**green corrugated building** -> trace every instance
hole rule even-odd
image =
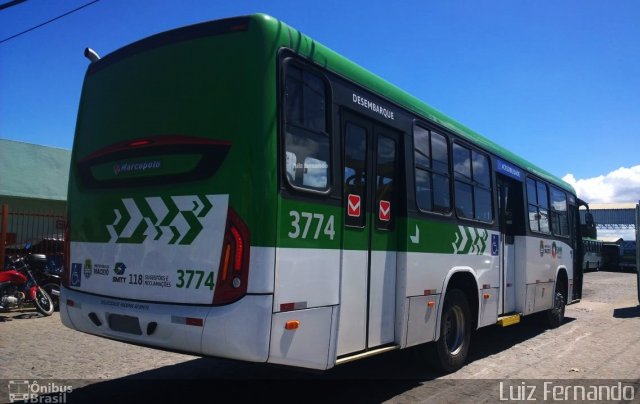
[[[64,215],[66,211],[67,190],[71,151],[63,149],[9,140],[0,139],[0,204],[8,204],[11,211],[36,211]]]

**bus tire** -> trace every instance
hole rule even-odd
[[[440,334],[438,340],[425,346],[427,356],[430,362],[440,370],[448,373],[455,372],[463,366],[466,360],[470,344],[471,328],[471,313],[468,301],[464,293],[458,289],[452,289],[446,293],[444,300],[441,321]]]
[[[557,279],[556,283],[554,300],[553,303],[553,307],[546,312],[546,325],[550,328],[556,328],[560,326],[564,321],[564,316],[566,304],[565,299],[563,292],[564,288],[564,284],[561,279]]]

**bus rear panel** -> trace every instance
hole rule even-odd
[[[78,330],[135,343],[200,354],[256,361],[267,361],[272,307],[274,247],[273,237],[275,225],[275,217],[263,213],[276,211],[275,158],[276,154],[275,125],[265,118],[275,115],[275,62],[267,55],[260,31],[250,18],[237,18],[192,26],[157,35],[118,50],[90,66],[84,82],[74,143],[69,191],[70,254],[61,310],[62,323]]]

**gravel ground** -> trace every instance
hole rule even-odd
[[[159,401],[163,402],[188,401],[223,388],[240,396],[277,397],[285,401],[300,401],[300,396],[290,396],[292,384],[304,390],[305,401],[394,402],[494,402],[501,398],[500,384],[525,388],[537,383],[539,395],[545,380],[566,383],[609,383],[622,381],[634,387],[634,402],[640,402],[640,314],[636,292],[636,274],[599,272],[586,274],[583,301],[567,307],[565,324],[554,330],[543,329],[536,318],[526,318],[519,324],[504,329],[494,326],[478,330],[473,337],[469,364],[452,375],[439,375],[424,365],[414,349],[403,350],[346,364],[324,373],[314,373],[280,367],[185,355],[130,345],[70,330],[61,324],[58,313],[45,318],[30,310],[0,314],[0,390],[0,401],[7,400],[7,379],[41,380],[53,379],[73,386],[73,392],[64,397],[67,402]]]

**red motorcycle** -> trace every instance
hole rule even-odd
[[[46,316],[50,316],[54,311],[54,303],[49,295],[44,289],[39,286],[30,269],[28,262],[24,257],[15,256],[13,257],[7,257],[7,264],[5,270],[0,272],[0,310],[18,308],[22,307],[24,303],[33,303],[38,311]]]

